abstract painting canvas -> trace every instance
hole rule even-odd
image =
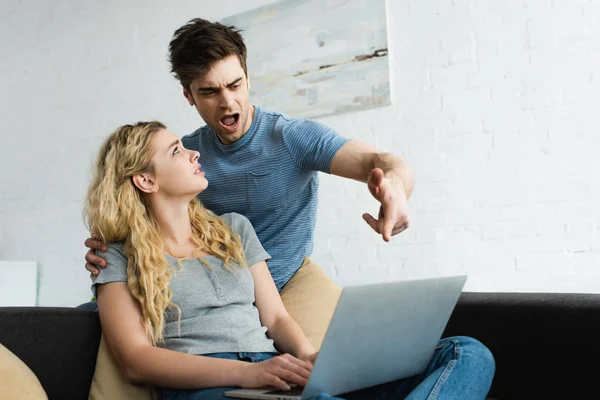
[[[385,0],[286,0],[226,18],[220,21],[227,25],[232,25],[241,30],[248,49],[248,70],[250,78],[252,103],[265,109],[281,112],[293,117],[317,117],[389,105],[391,101],[390,92]]]

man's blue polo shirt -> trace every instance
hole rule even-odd
[[[265,111],[255,106],[255,113],[249,132],[231,146],[222,144],[213,130],[207,125],[182,138],[184,147],[200,151],[200,162],[209,182],[208,188],[198,196],[205,206],[219,215],[231,212],[242,214],[250,220],[263,246],[272,258],[267,264],[279,291],[284,286],[301,265],[305,256],[309,256],[313,248],[313,238],[318,202],[318,171],[329,173],[330,165],[335,154],[349,140],[342,137],[333,130],[317,122],[302,118],[290,118],[279,113]]]

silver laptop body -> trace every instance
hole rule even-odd
[[[294,393],[269,389],[238,389],[224,393],[229,397],[253,399],[271,399],[294,400],[303,399],[324,392],[333,396],[419,374],[425,370],[434,352],[466,281],[466,276],[462,275],[344,287],[307,384],[301,393],[298,387]]]

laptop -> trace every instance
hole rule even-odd
[[[226,396],[234,398],[295,400],[304,399],[323,392],[333,396],[420,374],[424,372],[434,352],[466,281],[466,275],[461,275],[344,287],[311,373],[305,387],[294,387],[289,391],[269,389],[238,389],[226,392]]]

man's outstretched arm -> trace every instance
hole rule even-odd
[[[409,225],[408,204],[408,198],[412,192],[413,186],[413,173],[408,163],[401,158],[390,153],[382,152],[367,144],[354,140],[350,140],[335,154],[330,167],[330,173],[339,176],[367,183],[370,192],[381,204],[377,220],[368,213],[363,214],[363,218],[377,233],[382,234],[384,240],[389,241],[391,237],[407,229]]]

